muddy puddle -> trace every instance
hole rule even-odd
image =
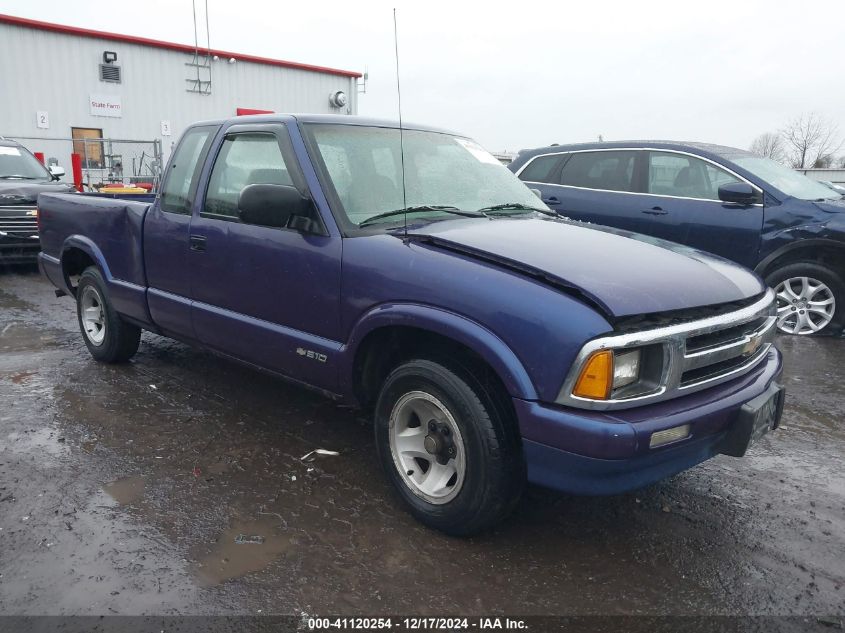
[[[145,481],[143,477],[139,476],[132,476],[119,479],[103,486],[103,491],[110,497],[119,504],[126,505],[134,503],[143,498],[145,490]]]
[[[263,570],[292,549],[293,535],[286,531],[278,518],[272,517],[264,517],[260,519],[235,523],[218,537],[217,541],[211,547],[201,546],[196,549],[197,561],[194,567],[194,573],[199,585],[206,587],[220,584],[232,579]]]

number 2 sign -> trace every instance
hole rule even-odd
[[[36,115],[37,123],[37,127],[43,129],[49,129],[49,116],[47,111],[37,111]]]

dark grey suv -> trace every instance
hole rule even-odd
[[[72,190],[72,186],[57,180],[65,173],[62,168],[56,167],[46,168],[27,149],[17,142],[0,137],[0,263],[24,263],[35,262],[40,249],[38,237],[36,201],[39,193],[65,193]]]

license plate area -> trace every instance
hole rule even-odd
[[[777,383],[772,383],[764,393],[743,405],[733,426],[722,442],[719,452],[731,456],[741,457],[745,455],[749,446],[779,426],[783,410],[785,389]]]

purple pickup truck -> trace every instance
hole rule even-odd
[[[92,357],[103,362],[128,361],[138,349],[141,329],[178,339],[319,390],[328,396],[373,412],[376,453],[403,502],[420,521],[451,534],[472,534],[496,524],[514,507],[527,481],[578,494],[613,494],[634,489],[682,471],[719,453],[742,457],[750,443],[778,425],[782,413],[781,356],[772,343],[776,323],[774,295],[757,276],[732,262],[662,240],[558,218],[520,181],[471,139],[437,129],[343,116],[264,115],[195,124],[184,133],[170,160],[159,196],[147,202],[47,193],[38,199],[41,244],[40,269],[59,290],[76,298],[79,326]]]

